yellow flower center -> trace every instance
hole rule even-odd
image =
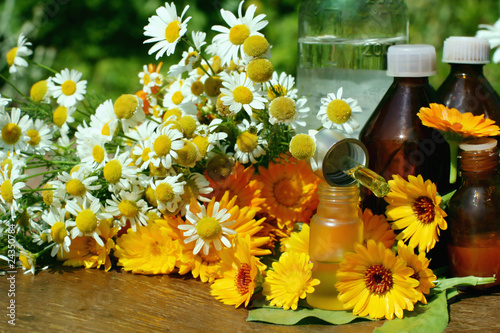
[[[10,179],[6,179],[2,184],[0,187],[0,193],[3,199],[8,203],[12,203],[14,199],[13,189],[12,186],[11,181]]]
[[[137,216],[139,214],[139,210],[137,205],[136,202],[128,200],[123,200],[119,203],[118,208],[119,210],[122,215],[129,218]]]
[[[250,36],[244,41],[243,46],[243,50],[248,56],[256,58],[262,56],[266,53],[270,46],[266,38],[262,36],[254,35],[255,36]]]
[[[69,173],[70,175],[74,173],[75,172],[76,172],[80,169],[80,165],[76,165],[72,167]]]
[[[48,190],[48,189],[53,187],[49,184],[45,184],[43,188],[45,189],[42,192],[42,196],[44,203],[50,206],[52,206],[51,205],[53,201],[53,197],[54,191],[52,190]]]
[[[190,62],[192,57],[194,61],[198,55],[198,52],[196,50],[192,52],[189,52],[185,60],[185,65],[187,66]]]
[[[68,110],[66,107],[62,106],[58,106],[54,112],[53,115],[53,121],[56,126],[61,127],[63,126],[67,119],[68,114]]]
[[[118,119],[130,119],[134,114],[137,109],[138,105],[138,100],[136,96],[129,94],[124,94],[117,99],[114,104],[114,112]]]
[[[238,147],[241,152],[248,153],[253,152],[253,150],[257,147],[258,143],[258,136],[255,134],[245,131],[239,135],[236,142]]]
[[[296,116],[296,105],[292,98],[281,96],[283,97],[278,97],[274,99],[271,103],[269,107],[269,111],[270,115],[278,120],[278,121],[283,122],[292,119]]]
[[[167,25],[167,26],[165,30],[165,38],[167,42],[172,43],[176,41],[180,36],[180,29],[181,31],[180,23],[176,20],[171,22]]]
[[[145,73],[143,77],[143,85],[147,86],[151,81],[150,75],[146,73]]]
[[[234,116],[236,114],[230,110],[229,106],[225,105],[221,99],[225,95],[221,93],[217,98],[216,103],[216,110],[218,113],[220,115],[224,117]]]
[[[155,242],[151,244],[150,248],[150,252],[152,256],[157,257],[162,257],[163,259],[163,252],[162,248],[158,242]]]
[[[19,260],[21,261],[23,268],[27,270],[31,269],[32,265],[29,258],[23,253],[22,252],[19,256]]]
[[[393,283],[393,277],[391,271],[380,264],[376,264],[369,267],[365,272],[364,277],[364,281],[367,288],[374,294],[381,295],[392,289]]]
[[[200,81],[194,81],[191,86],[191,90],[192,94],[196,96],[200,96],[204,91],[204,86],[202,82]]]
[[[184,98],[184,97],[180,91],[176,91],[172,96],[172,102],[176,105],[177,105],[181,104]]]
[[[151,152],[151,148],[150,147],[146,147],[142,152],[141,156],[142,160],[146,162],[149,161],[149,153]]]
[[[169,202],[173,200],[175,196],[175,194],[171,185],[167,183],[160,183],[156,188],[155,193],[156,199],[161,202]]]
[[[107,136],[111,135],[111,130],[109,124],[112,121],[109,121],[102,127],[101,134]]]
[[[328,104],[327,108],[326,113],[330,121],[336,124],[342,124],[348,121],[351,116],[352,110],[348,103],[344,101],[339,99],[335,99]]]
[[[105,154],[104,149],[99,145],[95,145],[92,150],[92,156],[95,162],[100,163],[104,160]]]
[[[80,180],[76,179],[70,179],[66,184],[66,189],[67,193],[73,196],[82,196],[86,193],[86,189],[84,185]]]
[[[6,123],[8,124],[4,125],[1,132],[2,136],[2,140],[6,143],[10,145],[12,145],[18,142],[21,136],[22,132],[21,128],[16,124],[12,123]]]
[[[180,124],[182,128],[182,132],[183,132],[185,137],[190,139],[193,135],[197,127],[197,123],[195,118],[191,116],[183,116],[179,121]]]
[[[250,104],[253,100],[253,95],[250,89],[246,87],[242,86],[239,86],[234,89],[233,93],[233,97],[235,101],[235,102],[243,104]]]
[[[161,157],[161,156],[165,156],[170,152],[171,148],[172,140],[166,135],[162,135],[164,134],[158,136],[155,140],[153,147],[156,154],[157,155]]]
[[[218,220],[212,217],[207,216],[202,218],[197,222],[196,227],[197,233],[199,237],[206,241],[217,239],[221,234],[222,228]]]
[[[173,116],[175,117],[175,120],[179,120],[182,116],[182,111],[178,108],[172,108],[168,110],[164,113],[163,120],[165,120]]]
[[[145,196],[148,203],[154,207],[157,207],[158,203],[157,202],[155,191],[151,186],[148,186],[145,191]]]
[[[14,63],[15,58],[17,54],[18,47],[14,47],[8,52],[6,56],[7,60],[7,64],[10,66],[12,66]]]
[[[46,80],[42,80],[40,81],[39,81],[34,84],[33,85],[30,90],[30,95],[33,100],[33,101],[38,102],[42,101],[46,94],[48,89]]]
[[[77,228],[83,233],[89,233],[94,231],[97,227],[97,218],[91,209],[85,209],[80,212],[79,213],[75,220]]]
[[[110,161],[104,166],[103,171],[104,178],[110,183],[113,184],[117,183],[120,179],[122,175],[122,166],[120,162],[115,159]]]
[[[0,165],[3,170],[6,165],[7,167],[7,173],[10,178],[10,175],[13,167],[13,163],[11,159],[9,158],[7,158],[1,162]]]
[[[251,61],[247,66],[247,74],[250,79],[255,82],[261,83],[269,81],[272,77],[274,70],[272,63],[267,59],[261,58],[259,59],[255,59]]]
[[[197,156],[197,148],[195,144],[187,140],[184,140],[184,144],[185,143],[183,148],[177,151],[178,156],[177,159],[177,163],[182,166],[189,167],[187,166],[191,165],[196,162]]]
[[[207,153],[207,151],[209,144],[208,138],[201,136],[197,135],[199,136],[194,137],[192,142],[197,146],[199,151],[203,158],[204,157],[205,157]]]
[[[185,184],[184,187],[184,192],[181,196],[181,197],[184,202],[190,202],[192,198],[198,198],[199,194],[199,189],[193,179],[187,179]]]
[[[278,85],[272,85],[274,86],[268,88],[267,93],[270,100],[274,100],[276,97],[281,96],[285,96],[287,92],[286,88],[281,85],[277,84]]]
[[[236,288],[240,295],[244,295],[248,293],[249,291],[249,286],[253,281],[251,275],[251,266],[247,263],[242,263],[238,270],[238,272],[235,276],[235,281],[234,281]]]
[[[306,134],[298,134],[291,139],[290,144],[290,151],[293,157],[299,160],[307,160],[311,158],[314,154],[316,149],[315,144],[313,138]]]
[[[233,45],[242,45],[247,38],[248,38],[250,34],[250,30],[249,29],[246,25],[242,24],[240,24],[233,26],[230,30],[229,35],[229,39]]]
[[[218,76],[209,76],[205,81],[204,85],[204,89],[206,93],[209,97],[215,97],[219,95],[220,94],[220,90],[222,87],[222,79]]]
[[[278,204],[288,207],[294,206],[300,203],[300,199],[302,195],[301,190],[301,186],[296,182],[298,181],[288,178],[283,178],[274,183],[273,189],[274,197]]]
[[[16,222],[16,224],[22,227],[26,228],[29,226],[30,222],[30,217],[27,211],[28,210],[24,210],[23,212]]]
[[[65,225],[63,222],[57,221],[51,228],[51,236],[55,243],[60,244],[64,243],[64,239],[68,234]]]
[[[418,221],[421,223],[426,224],[434,222],[435,216],[435,206],[433,202],[430,198],[425,196],[421,196],[416,199],[415,200],[412,207],[413,211],[417,217]]]
[[[31,138],[30,139],[27,143],[33,146],[37,146],[40,143],[41,139],[41,137],[38,131],[34,129],[31,129],[27,131],[27,135]]]
[[[218,56],[213,56],[212,58],[212,62],[211,66],[212,68],[215,73],[219,73],[223,70],[222,65],[222,61],[220,57]]]
[[[63,94],[68,96],[73,95],[76,91],[77,87],[75,82],[71,80],[67,80],[61,85],[61,89]]]

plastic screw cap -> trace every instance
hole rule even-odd
[[[436,52],[434,46],[425,44],[403,44],[401,45],[393,45],[388,48],[388,55],[387,53],[388,64],[387,75],[394,77],[428,77],[437,74],[436,63]]]
[[[486,64],[490,62],[490,46],[487,39],[475,37],[471,37],[451,36],[444,41],[443,48],[443,56],[442,61],[446,63],[475,64]]]

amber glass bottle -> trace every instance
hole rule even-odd
[[[497,140],[490,138],[481,138],[460,143],[459,164],[462,175],[461,185],[449,201],[448,216],[448,228],[449,232],[448,247],[450,269],[454,276],[467,276],[471,275],[485,277],[498,276],[495,285],[500,284],[499,276],[500,272],[500,177],[498,173],[498,157]],[[483,287],[490,287],[493,285],[486,285]]]
[[[319,201],[317,212],[310,221],[310,257],[313,264],[313,277],[319,279],[321,283],[315,287],[315,291],[307,296],[307,302],[313,307],[330,310],[344,310],[343,305],[337,298],[338,292],[334,286],[336,282],[336,272],[345,252],[354,252],[354,242],[363,242],[363,225],[359,209],[359,190],[356,184],[342,187],[331,187],[324,181],[318,187],[318,195]]]
[[[430,103],[439,103],[440,101],[435,90],[429,83],[428,77],[436,73],[436,55],[434,47],[429,45],[396,45],[390,47],[388,51],[388,69],[387,74],[394,77],[394,81],[370,118],[360,133],[360,139],[366,147],[370,158],[368,167],[388,180],[392,179],[392,175],[398,174],[405,178],[409,175],[419,175],[436,183],[439,193],[445,193],[450,190],[449,177],[449,146],[439,132],[423,125],[417,115],[421,107],[428,107]],[[379,199],[364,190],[363,208],[371,208],[376,214],[384,214],[386,205],[383,199]]]
[[[483,73],[483,69],[484,65],[490,62],[490,47],[489,42],[485,39],[474,37],[462,37],[452,36],[445,40],[443,47],[443,57],[442,61],[450,64],[451,68],[449,75],[438,89],[438,95],[444,104],[450,108],[455,108],[463,113],[470,112],[476,115],[484,114],[486,118],[490,118],[500,125],[500,98]]]

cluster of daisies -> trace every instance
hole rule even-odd
[[[12,264],[18,262],[29,272],[60,259],[67,266],[111,269],[114,265],[137,274],[189,274],[211,284],[211,294],[226,304],[247,306],[256,295],[262,295],[274,305],[287,309],[296,309],[299,301],[312,292],[319,281],[313,278],[308,248],[309,240],[308,223],[318,206],[317,187],[320,181],[308,164],[315,151],[314,131],[298,133],[310,111],[306,105],[306,98],[299,95],[292,76],[275,72],[270,61],[271,47],[261,31],[267,24],[264,14],[255,15],[256,7],[250,4],[245,12],[241,1],[236,15],[221,8],[221,14],[227,26],[214,25],[215,36],[208,45],[205,32],[188,32],[187,5],[179,17],[174,3],[159,7],[145,28],[146,43],[154,43],[148,53],[156,55],[156,59],[174,54],[179,45],[185,46],[181,61],[162,72],[162,63],[145,65],[137,77],[142,90],[132,94],[123,94],[115,100],[93,102],[86,94],[86,82],[79,71],[66,69],[34,84],[28,95],[18,90],[20,97],[0,96],[0,236],[1,258]],[[394,179],[395,197],[406,199],[389,201],[389,211],[400,212],[399,206],[406,205],[409,216],[394,213],[390,218],[404,223],[390,225],[384,217],[365,212],[365,244],[359,244],[351,261],[365,261],[367,265],[355,266],[346,263],[339,272],[339,289],[346,304],[357,314],[391,318],[417,301],[424,301],[434,278],[425,257],[413,255],[413,249],[418,246],[424,253],[440,228],[445,229],[444,212],[439,211],[439,197],[429,184],[419,178],[407,180]],[[355,100],[343,97],[341,89],[324,98],[317,116],[326,128],[335,128],[350,134],[358,125],[353,113],[362,111]],[[28,65],[31,43],[21,34],[17,46],[8,52],[7,61],[12,75],[20,75]],[[381,246],[391,247],[396,240],[412,238],[409,259],[393,260]],[[429,198],[420,212],[434,218],[424,223],[435,231],[421,236],[424,226],[411,208],[415,201],[415,187],[419,196]],[[360,300],[352,291],[352,286],[380,300],[400,304],[383,313],[365,298]],[[404,283],[380,285],[379,276],[391,274]],[[392,229],[411,226],[412,234],[400,233],[397,239]],[[378,262],[366,254],[367,248],[380,253]],[[8,236],[14,234],[16,253],[4,251],[12,246]],[[275,255],[275,262],[266,267],[261,258]],[[383,269],[397,263],[398,270]],[[372,278],[360,279],[370,270]],[[402,294],[401,288],[411,290]]]

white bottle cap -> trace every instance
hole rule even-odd
[[[475,37],[465,37],[453,36],[446,39],[443,46],[443,56],[442,61],[446,63],[476,64],[486,64],[490,62],[490,46],[487,39]]]
[[[434,46],[423,44],[402,44],[400,45],[393,45],[389,47],[387,56],[388,64],[387,75],[394,77],[427,77],[437,74],[436,63],[436,52]]]

